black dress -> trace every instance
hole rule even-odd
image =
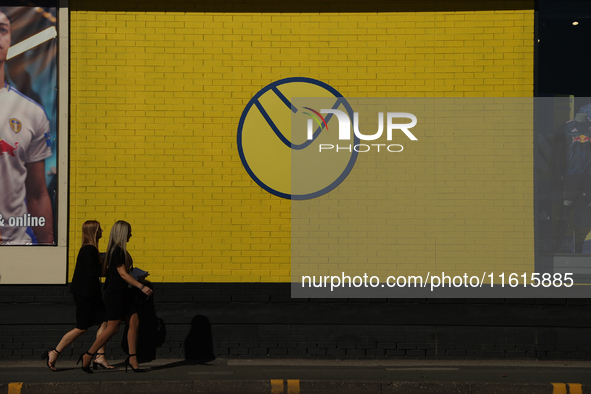
[[[98,250],[92,245],[84,245],[80,250],[78,255],[75,269],[70,289],[76,305],[76,328],[85,330],[94,325],[101,324],[105,319],[105,313],[106,309],[102,298],[99,279],[101,268],[101,263]]]
[[[113,249],[106,275],[104,298],[107,311],[107,320],[121,320],[128,316],[136,313],[135,302],[135,293],[133,288],[122,278],[117,269],[120,266],[125,266],[125,255],[123,251],[120,247],[116,246]]]

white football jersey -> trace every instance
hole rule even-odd
[[[31,237],[26,233],[28,225],[22,218],[27,216],[25,179],[27,175],[25,164],[43,160],[51,156],[49,121],[43,108],[37,103],[5,83],[4,88],[0,89],[0,216],[0,234],[3,245],[19,245],[31,244]],[[15,225],[20,217],[20,225]],[[46,187],[45,183],[40,187]]]

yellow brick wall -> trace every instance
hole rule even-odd
[[[128,246],[137,266],[150,271],[154,282],[286,282],[290,280],[290,201],[270,195],[250,180],[238,156],[236,135],[240,114],[252,96],[267,84],[282,78],[297,76],[314,78],[326,82],[348,97],[530,97],[533,93],[533,8],[497,11],[451,11],[344,13],[245,13],[110,11],[89,11],[85,0],[70,1],[71,88],[70,197],[70,279],[81,240],[80,227],[86,219],[98,219],[106,231],[100,247],[104,252],[111,224],[120,219],[131,222],[134,236]],[[497,223],[501,232],[505,226],[527,226],[526,250],[514,251],[533,265],[533,177],[507,186],[531,203],[514,222]],[[513,141],[524,153],[516,159],[520,165],[533,170],[532,136],[528,135]],[[460,256],[457,265],[468,264],[474,253]],[[514,239],[494,249],[513,251]],[[445,228],[445,232],[462,231],[460,221],[457,228]],[[511,167],[510,158],[504,158],[503,167]],[[495,167],[496,157],[489,157],[491,167]]]

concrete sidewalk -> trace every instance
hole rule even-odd
[[[282,393],[397,394],[427,393],[482,394],[510,393],[515,394],[591,394],[591,362],[570,361],[500,360],[304,360],[280,359],[218,359],[205,364],[190,364],[180,360],[157,360],[140,365],[148,371],[140,374],[131,372],[126,373],[122,361],[110,362],[117,367],[114,371],[99,370],[92,374],[85,374],[71,361],[58,360],[58,372],[51,372],[42,361],[0,362],[0,394],[59,393],[104,394],[129,393],[177,393],[181,394],[212,393],[253,393],[278,394]]]

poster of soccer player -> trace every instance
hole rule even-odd
[[[2,84],[0,91],[0,245],[55,245],[56,241],[57,156],[56,141],[57,99],[57,19],[56,15],[57,7],[42,7],[22,6],[16,7],[0,6],[0,69]]]

